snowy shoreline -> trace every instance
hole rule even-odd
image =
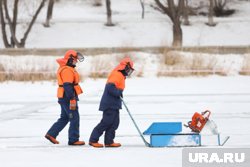
[[[220,75],[224,76],[245,75],[250,75],[250,54],[224,54],[222,55],[216,54],[194,53],[188,52],[171,51],[163,54],[157,54],[142,52],[135,52],[106,54],[91,56],[85,56],[85,61],[77,65],[77,68],[80,74],[84,78],[106,78],[109,73],[119,62],[124,57],[129,56],[134,61],[136,70],[133,75],[137,77],[166,77],[170,76],[174,77],[193,76],[197,76]],[[25,80],[54,80],[58,65],[55,60],[59,57],[57,56],[34,56],[30,55],[20,56],[8,56],[2,55],[0,58],[0,68],[1,80]]]

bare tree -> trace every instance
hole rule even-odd
[[[214,0],[210,0],[209,9],[208,17],[208,21],[207,25],[210,26],[215,26],[216,24],[213,19],[214,13]]]
[[[6,48],[12,47],[12,48],[16,47],[21,48],[25,47],[25,43],[29,33],[30,32],[32,27],[35,22],[36,19],[42,8],[43,7],[46,0],[42,0],[31,21],[28,26],[26,31],[25,31],[23,36],[20,40],[20,42],[17,38],[16,33],[17,20],[18,14],[18,6],[19,0],[15,0],[14,3],[13,14],[13,18],[10,17],[9,12],[8,6],[7,4],[7,0],[0,0],[0,5],[1,23],[2,33],[4,44]],[[11,42],[9,42],[8,38],[8,34],[10,34],[10,36],[9,38]],[[8,31],[6,31],[7,28],[6,23],[8,23]]]
[[[233,9],[226,9],[227,4],[228,0],[214,0],[214,15],[218,17],[223,16],[227,16],[231,15],[236,11]]]
[[[107,14],[107,21],[106,25],[109,26],[114,26],[114,24],[112,22],[112,14],[111,5],[111,1],[110,0],[106,0],[106,4]]]
[[[164,13],[168,15],[171,20],[173,24],[173,39],[172,46],[177,47],[181,47],[182,45],[182,33],[180,17],[181,17],[183,10],[182,12],[182,8],[184,4],[184,0],[178,0],[178,5],[175,5],[174,0],[167,0],[165,1],[167,5],[165,6],[164,7],[163,3],[159,1],[161,0],[155,0],[155,1],[158,6],[162,11]]]
[[[140,0],[141,5],[142,9],[142,19],[144,19],[144,14],[145,16],[144,12],[145,14],[145,9],[144,0]]]
[[[225,0],[214,0],[214,7],[213,7],[215,14],[218,13],[218,15],[223,13],[224,11],[225,5],[226,7],[227,1]]]
[[[183,24],[186,25],[190,25],[189,18],[189,11],[188,0],[184,0],[184,5],[182,11],[183,9],[183,16],[184,20]]]
[[[50,27],[50,21],[52,18],[54,4],[55,0],[49,0],[47,11],[47,15],[46,20],[44,24],[45,27]]]
[[[6,26],[5,19],[3,11],[3,0],[0,0],[0,10],[1,24],[1,28],[3,40],[5,47],[6,48],[10,48],[11,46],[11,44],[9,43],[6,31]]]
[[[107,21],[106,26],[114,26],[114,24],[112,22],[112,15],[111,4],[111,0],[106,0],[106,4],[107,16]],[[142,9],[142,20],[144,17],[144,10],[145,12],[144,4],[144,0],[140,0],[141,5]]]

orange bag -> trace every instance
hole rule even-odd
[[[203,128],[208,120],[210,116],[211,112],[208,110],[205,111],[201,113],[202,114],[195,112],[192,118],[192,121],[189,121],[187,126],[186,124],[186,127],[188,127],[194,132],[200,133]]]

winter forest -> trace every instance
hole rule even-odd
[[[3,43],[5,48],[21,48],[25,47],[26,40],[33,26],[36,22],[39,15],[43,15],[44,19],[43,22],[43,26],[48,28],[51,27],[51,20],[53,17],[54,6],[70,3],[68,10],[75,10],[71,7],[75,4],[82,5],[84,11],[84,5],[92,5],[92,8],[102,8],[104,5],[106,9],[106,21],[103,20],[106,26],[116,26],[112,20],[112,13],[111,0],[101,1],[103,0],[79,1],[48,0],[34,1],[25,0],[21,1],[17,0],[10,1],[2,0],[0,8],[1,10],[1,26]],[[142,0],[138,0],[137,5],[139,11],[139,2],[141,6],[141,19],[144,19],[145,13],[149,12],[147,8],[151,8],[150,12],[154,10],[164,15],[171,21],[173,38],[172,46],[179,47],[183,45],[183,33],[181,25],[192,26],[189,20],[189,17],[196,17],[203,16],[208,18],[204,23],[212,27],[218,24],[214,21],[214,17],[229,17],[238,11],[234,8],[235,4],[245,0],[200,0],[196,1],[184,0],[167,0],[163,1],[157,0],[147,0],[149,1]],[[130,8],[135,5],[135,1],[131,1],[131,5],[126,6]],[[63,14],[67,17],[67,12]],[[20,39],[16,36],[21,35]],[[21,23],[21,27],[17,26]],[[25,24],[27,28],[23,28]],[[118,22],[115,24],[119,24],[119,20]],[[130,1],[127,2],[129,5]]]

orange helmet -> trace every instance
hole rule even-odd
[[[127,57],[123,58],[120,62],[120,64],[115,68],[118,70],[124,70],[126,66],[127,65],[128,65],[132,68],[131,69],[135,70],[133,68],[134,63],[133,62],[129,57]]]
[[[70,58],[72,59],[73,58],[75,60],[79,60],[81,62],[84,60],[84,56],[80,53],[74,50],[69,50],[65,53],[64,58],[61,58],[57,59],[57,62],[61,65],[66,65]]]
[[[114,69],[119,70],[124,70],[126,72],[127,76],[130,76],[134,70],[133,65],[134,67],[134,64],[132,60],[128,57],[123,58],[120,62],[120,64]]]
[[[71,57],[80,61],[81,63],[84,59],[84,56],[80,53],[74,50],[69,50],[65,53],[64,58],[64,59],[68,59],[67,60]]]
[[[72,58],[77,59],[77,52],[74,50],[69,50],[65,53],[64,58],[64,59],[68,59],[67,60],[71,57],[74,57]]]

